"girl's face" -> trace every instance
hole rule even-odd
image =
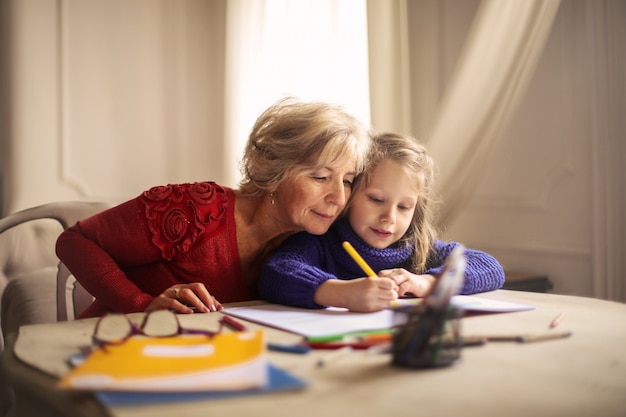
[[[370,183],[354,194],[349,213],[349,222],[354,231],[367,243],[371,246],[379,249],[386,248],[401,239],[410,226],[417,203],[418,189],[414,180],[409,176],[404,167],[388,159],[381,162],[372,173]]]
[[[283,210],[279,219],[284,223],[284,227],[289,230],[303,230],[315,235],[324,234],[343,210],[351,193],[352,185],[354,180],[356,163],[354,159],[350,159],[339,164],[334,164],[317,168],[311,171],[305,172],[285,181],[276,191],[276,204]]]

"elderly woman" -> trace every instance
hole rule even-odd
[[[222,309],[222,303],[244,301],[258,298],[256,283],[261,266],[277,246],[289,235],[301,231],[317,234],[324,234],[346,206],[354,177],[361,171],[370,145],[369,133],[359,121],[339,107],[319,102],[302,102],[288,97],[272,105],[257,119],[246,146],[242,162],[243,178],[237,190],[209,182],[157,186],[126,202],[75,224],[59,236],[56,248],[58,257],[96,299],[79,317],[100,316],[107,312],[132,312],[168,309],[183,313],[216,311]]]

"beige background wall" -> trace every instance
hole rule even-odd
[[[53,200],[68,199],[103,199],[115,201],[136,195],[145,188],[161,183],[212,179],[221,180],[225,167],[223,131],[225,7],[222,1],[190,1],[13,0],[2,1],[3,27],[9,36],[3,36],[4,134],[4,192],[2,204],[4,213]]]
[[[507,269],[547,274],[554,283],[556,292],[571,294],[599,296],[613,288],[626,301],[624,276],[606,281],[611,268],[624,270],[623,216],[626,178],[626,170],[621,167],[626,159],[625,55],[624,51],[626,11],[626,2],[562,1],[546,46],[524,100],[505,131],[488,165],[486,174],[466,210],[448,226],[446,236],[493,253]],[[428,127],[455,65],[479,1],[409,1],[409,13],[413,83],[413,121],[417,134],[428,140]]]
[[[224,119],[225,4],[219,1],[2,0],[2,77],[0,125],[2,144],[2,214],[54,200],[74,199],[122,201],[155,184],[209,179],[224,183],[232,161],[226,160],[228,144],[223,143]],[[605,282],[603,271],[607,264],[597,262],[607,251],[622,264],[623,240],[599,232],[607,217],[619,220],[622,216],[611,209],[625,206],[624,144],[624,28],[623,2],[568,0],[562,2],[548,43],[528,92],[489,164],[488,172],[464,214],[449,225],[445,236],[493,253],[509,269],[549,274],[558,293],[602,296],[611,284],[623,293],[623,283]],[[428,131],[479,2],[475,0],[412,1],[408,2],[411,69],[410,79],[413,134],[427,141]],[[620,200],[613,206],[605,193],[614,193]],[[614,22],[608,28],[597,22]]]

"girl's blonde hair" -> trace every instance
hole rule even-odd
[[[370,134],[361,122],[338,106],[320,102],[303,102],[293,97],[288,97],[278,101],[261,114],[254,125],[245,148],[240,167],[242,174],[239,190],[243,195],[256,196],[273,191],[285,179],[294,177],[303,172],[337,162],[345,161],[354,158],[356,175],[361,172],[371,143]]]
[[[437,235],[434,221],[436,212],[435,208],[437,201],[434,195],[434,161],[427,153],[425,147],[412,137],[391,133],[374,134],[372,146],[364,172],[355,180],[352,195],[364,188],[370,183],[373,172],[380,163],[385,160],[391,160],[403,166],[408,174],[412,177],[418,190],[417,203],[411,223],[406,233],[400,240],[400,244],[414,245],[415,250],[413,259],[410,267],[414,273],[422,273],[425,269],[427,261]]]

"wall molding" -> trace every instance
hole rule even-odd
[[[468,247],[480,247],[481,249],[490,253],[500,253],[504,252],[517,253],[521,253],[537,255],[544,257],[553,257],[572,258],[581,260],[590,261],[592,257],[590,248],[577,245],[568,245],[564,244],[560,245],[548,244],[530,244],[522,242],[513,242],[515,241],[504,242],[500,241],[496,244],[481,242],[480,244],[476,242],[466,242]]]
[[[626,35],[622,19],[626,14],[626,4],[622,1],[607,0],[603,2],[585,2],[585,19],[586,38],[590,52],[588,63],[590,67],[590,75],[588,83],[591,125],[590,131],[592,176],[592,208],[593,286],[594,296],[607,299],[626,302],[626,263],[623,252],[626,239],[626,223],[624,219],[624,210],[626,170],[623,166],[625,153],[622,143],[626,133],[626,124],[624,123],[626,78],[624,74],[626,58],[623,46],[623,40]]]

